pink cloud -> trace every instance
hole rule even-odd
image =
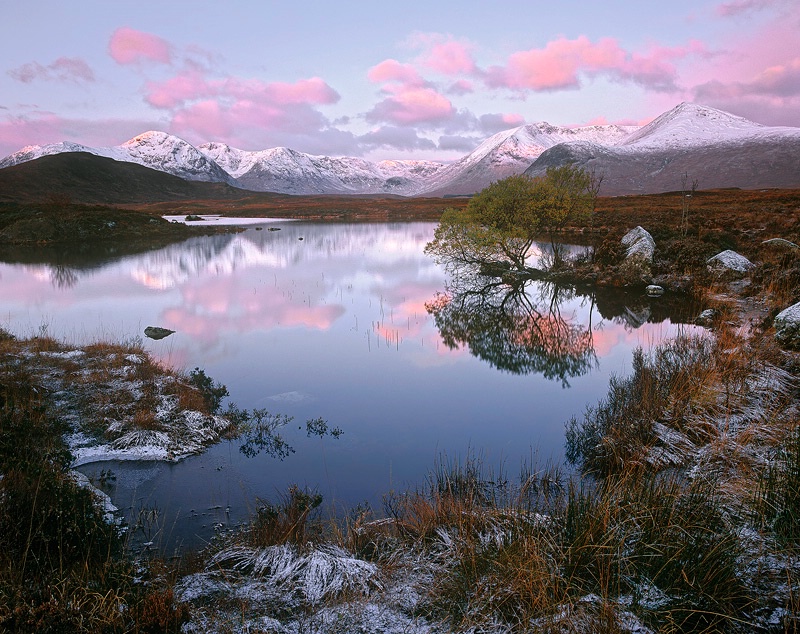
[[[712,81],[702,84],[695,89],[695,93],[698,99],[704,99],[733,98],[747,96],[759,96],[780,99],[790,97],[800,96],[800,57],[788,61],[784,64],[768,67],[749,81],[738,81],[726,83],[718,81]]]
[[[171,109],[187,101],[194,100],[214,94],[216,90],[199,73],[191,71],[173,77],[162,82],[147,82],[145,99],[152,105],[158,108]]]
[[[392,59],[387,59],[370,69],[367,74],[368,79],[374,83],[397,82],[405,85],[422,86],[425,82],[414,67],[408,64],[404,64]]]
[[[110,119],[88,120],[64,118],[49,112],[37,112],[26,115],[0,118],[0,158],[18,150],[25,146],[35,144],[43,145],[63,141],[71,141],[93,146],[105,147],[118,144],[145,130],[159,128],[159,122],[152,120],[136,120]]]
[[[140,62],[146,60],[167,64],[171,63],[172,57],[169,42],[157,36],[127,27],[120,27],[112,35],[110,39],[108,49],[111,56],[117,63],[126,65]]]
[[[445,97],[433,89],[429,88],[404,87],[399,89],[391,96],[378,103],[366,116],[367,120],[375,122],[382,121],[403,125],[443,122],[452,118],[455,114],[455,110],[451,102]]]
[[[404,64],[392,59],[388,59],[373,67],[368,72],[368,78],[375,83],[383,83],[381,91],[388,96],[377,104],[365,115],[369,122],[386,122],[398,125],[409,125],[425,123],[440,123],[452,118],[455,114],[455,109],[449,100],[426,82],[414,67],[408,64]]]
[[[738,0],[721,4],[716,7],[717,14],[724,17],[730,17],[753,11],[761,10],[776,4],[775,0]]]
[[[307,104],[325,105],[337,102],[340,98],[339,94],[319,77],[300,80],[294,83],[276,82],[269,83],[258,80],[248,80],[233,78],[209,80],[196,70],[190,70],[161,82],[149,82],[146,86],[146,99],[150,104],[160,108],[171,109],[198,99],[217,98],[227,103],[242,101],[257,101],[280,106]]]
[[[732,34],[720,44],[720,52],[706,63],[687,69],[685,82],[691,86],[690,99],[737,114],[767,125],[787,125],[800,126],[800,57],[797,46],[797,30],[800,25],[800,3],[776,2],[775,6],[781,5],[783,10],[763,25],[745,36],[738,32]]]
[[[486,76],[487,85],[493,88],[509,88],[515,90],[551,91],[580,88],[582,75],[593,76],[605,76],[616,81],[630,81],[655,90],[674,90],[677,73],[673,61],[695,54],[705,54],[705,47],[699,42],[694,41],[684,47],[654,47],[645,53],[632,53],[624,50],[614,38],[605,38],[593,43],[585,35],[572,40],[562,38],[550,42],[543,48],[517,52],[509,56],[506,66],[495,66],[488,69]]]
[[[236,97],[246,99],[255,97],[265,99],[275,104],[285,105],[306,104],[315,104],[320,105],[336,103],[341,98],[338,93],[319,77],[314,77],[291,83],[278,82],[266,83],[255,80],[244,81],[236,80],[227,80],[224,84],[225,92]]]
[[[436,71],[446,75],[471,74],[476,71],[476,66],[471,53],[466,45],[456,41],[451,40],[446,42],[435,44],[421,62]]]
[[[11,70],[6,73],[13,78],[24,83],[30,83],[36,80],[53,81],[80,81],[91,82],[95,81],[95,75],[91,68],[84,60],[77,58],[60,57],[46,67],[36,62],[31,62]]]
[[[178,111],[173,117],[171,127],[176,132],[183,133],[190,131],[195,133],[206,139],[222,139],[230,136],[232,126],[228,115],[214,99],[195,103]]]
[[[467,80],[460,79],[451,84],[447,90],[448,93],[459,96],[472,93],[474,92],[474,88],[473,83]]]
[[[155,107],[169,111],[172,116],[170,130],[201,142],[212,140],[224,140],[242,147],[262,149],[261,143],[275,143],[280,135],[299,134],[310,138],[328,128],[328,122],[314,107],[334,103],[340,99],[339,94],[319,77],[313,77],[292,83],[233,78],[208,79],[198,69],[192,68],[161,82],[148,82],[145,87],[145,100]]]

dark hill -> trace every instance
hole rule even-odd
[[[51,201],[55,196],[75,203],[97,204],[124,204],[193,199],[226,200],[242,198],[246,193],[226,184],[189,181],[133,163],[121,162],[87,153],[63,153],[44,157],[0,170],[0,202],[35,203]]]

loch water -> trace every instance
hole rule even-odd
[[[169,548],[201,545],[217,530],[245,521],[262,500],[277,500],[293,484],[322,493],[325,512],[342,516],[360,503],[380,512],[386,494],[421,487],[434,466],[478,457],[493,473],[517,474],[523,465],[563,462],[565,423],[605,395],[610,375],[628,373],[634,348],[647,348],[694,326],[686,325],[695,315],[685,300],[649,299],[637,293],[575,291],[531,282],[509,300],[504,289],[455,289],[442,267],[423,252],[434,233],[435,223],[336,224],[266,221],[239,232],[195,238],[171,246],[129,254],[99,249],[0,252],[0,326],[21,337],[41,332],[78,343],[101,339],[124,340],[140,336],[147,350],[170,365],[187,370],[198,367],[228,388],[231,400],[244,409],[260,408],[293,418],[281,433],[295,451],[282,459],[262,453],[248,458],[237,441],[226,441],[176,464],[119,461],[86,465],[79,469],[104,486],[129,520],[140,519],[141,538]],[[317,418],[342,431],[340,437],[307,435],[305,422]],[[145,326],[173,329],[176,333],[157,342],[142,335]]]

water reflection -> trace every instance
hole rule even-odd
[[[562,312],[562,304],[575,298],[575,292],[570,288],[553,284],[533,284],[529,282],[505,283],[500,278],[478,277],[466,285],[461,277],[449,285],[445,293],[439,293],[427,306],[446,345],[451,348],[467,344],[471,353],[496,368],[516,374],[538,373],[550,380],[557,380],[566,388],[569,384],[568,379],[584,374],[597,365],[592,329],[593,302],[590,297],[585,321],[577,318],[574,312],[567,315]]]
[[[85,467],[85,471],[111,469],[117,476],[112,493],[121,508],[160,507],[165,521],[186,542],[188,534],[209,537],[212,513],[226,509],[213,523],[244,520],[257,497],[270,497],[295,484],[319,489],[327,501],[349,506],[368,500],[378,509],[384,493],[418,485],[439,456],[462,457],[472,448],[494,467],[502,463],[512,469],[535,448],[544,459],[561,460],[565,421],[605,394],[610,373],[625,372],[633,346],[648,345],[676,332],[674,324],[690,317],[661,299],[654,302],[636,296],[592,294],[531,283],[518,287],[460,285],[422,251],[434,233],[434,223],[338,225],[283,223],[280,231],[255,230],[200,238],[141,253],[87,253],[17,251],[0,265],[3,326],[20,335],[36,333],[44,323],[51,335],[79,342],[100,337],[124,340],[152,325],[176,331],[164,340],[143,339],[149,352],[178,368],[203,368],[209,376],[227,385],[233,401],[248,410],[262,409],[300,421],[281,430],[282,438],[297,451],[280,461],[263,453],[247,459],[234,444],[225,443],[177,465],[116,463]],[[302,422],[321,418],[345,432],[339,439],[308,437]]]

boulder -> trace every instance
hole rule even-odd
[[[626,285],[650,284],[652,280],[652,273],[651,266],[653,262],[655,250],[655,243],[651,235],[639,225],[622,237],[622,244],[626,249],[625,261],[619,266],[619,272]]]
[[[649,265],[652,264],[655,251],[655,243],[650,233],[640,226],[638,226],[624,235],[621,241],[626,248],[626,259],[637,258],[641,259]]]
[[[650,297],[659,297],[663,295],[665,291],[663,287],[655,284],[651,284],[646,287],[646,294]]]
[[[761,244],[773,247],[777,247],[789,250],[800,250],[800,246],[788,240],[781,238],[771,238],[773,239],[764,240]]]
[[[726,250],[718,254],[707,260],[707,265],[708,269],[719,274],[723,274],[744,275],[756,266],[745,257],[732,250]]]
[[[144,333],[147,337],[155,340],[159,340],[164,338],[174,333],[175,331],[160,327],[149,326],[144,329]]]
[[[774,323],[776,340],[783,346],[791,349],[800,350],[800,301],[780,312],[775,318]]]
[[[694,324],[707,327],[711,327],[718,316],[718,311],[714,309],[707,309],[702,311],[694,321]]]

